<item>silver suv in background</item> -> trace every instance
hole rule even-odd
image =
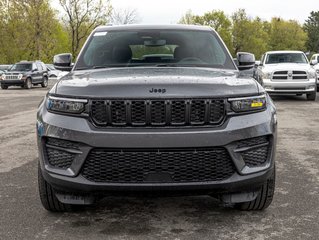
[[[316,84],[317,78],[315,69],[310,65],[308,60],[306,56],[303,52],[299,51],[271,51],[265,53],[262,57],[261,62],[257,69],[257,73],[255,77],[258,82],[263,86],[268,93],[275,94],[298,94],[296,95],[306,94],[308,100],[315,100],[316,98],[317,85]]]

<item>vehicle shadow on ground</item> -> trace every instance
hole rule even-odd
[[[107,197],[92,205],[73,212],[65,213],[52,213],[45,210],[41,205],[39,198],[37,186],[37,159],[32,161],[10,171],[0,174],[0,193],[8,199],[3,202],[3,209],[7,209],[0,218],[0,222],[5,222],[4,219],[14,219],[15,224],[6,223],[6,228],[10,230],[14,226],[19,226],[25,229],[33,229],[25,239],[31,239],[32,233],[41,236],[46,239],[60,239],[64,236],[71,236],[67,239],[127,239],[128,235],[130,239],[172,239],[176,238],[185,239],[213,239],[207,236],[219,235],[218,239],[241,239],[234,236],[244,232],[243,238],[252,233],[254,228],[247,230],[247,225],[253,223],[261,228],[273,218],[274,211],[272,207],[265,211],[259,212],[244,212],[228,207],[224,207],[220,202],[209,196],[167,197]]]
[[[102,235],[118,237],[125,236],[145,236],[176,237],[202,234],[207,235],[213,230],[219,229],[219,233],[224,232],[220,229],[231,223],[235,231],[243,227],[243,222],[250,221],[253,216],[255,223],[262,223],[262,219],[268,214],[267,211],[256,213],[239,211],[229,207],[223,207],[219,201],[207,196],[192,197],[188,197],[107,197],[94,206],[87,207],[81,211],[73,213],[66,213],[60,220],[64,219],[66,224],[75,231],[80,231],[86,228],[93,227]]]

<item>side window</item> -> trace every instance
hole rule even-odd
[[[41,64],[43,70],[46,71],[48,70],[45,64],[41,62],[40,64]]]
[[[38,69],[37,68],[37,67],[35,63],[33,63],[32,66],[32,70]]]
[[[43,71],[43,69],[40,63],[36,63],[38,71]]]

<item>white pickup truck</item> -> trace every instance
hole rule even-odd
[[[261,62],[257,69],[255,77],[258,82],[263,86],[268,93],[273,94],[278,94],[282,95],[287,94],[295,94],[299,95],[306,94],[308,100],[316,100],[317,82],[317,77],[316,70],[310,65],[308,60],[306,56],[303,52],[299,51],[271,51],[265,53],[262,57]]]
[[[311,57],[310,61],[311,59],[311,63],[316,71],[317,77],[317,91],[319,91],[319,54],[315,54]]]

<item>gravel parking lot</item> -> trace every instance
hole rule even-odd
[[[43,210],[38,197],[37,182],[37,157],[35,131],[36,109],[47,90],[40,87],[35,87],[30,90],[15,88],[0,91],[0,232],[0,239],[8,240],[13,239],[319,239],[319,123],[319,97],[317,93],[317,102],[306,101],[304,96],[274,97],[278,110],[279,128],[278,134],[276,194],[273,203],[265,212],[243,212],[228,208],[224,208],[220,203],[209,197],[160,197],[136,198],[112,197],[106,198],[96,205],[75,213],[53,214]]]

